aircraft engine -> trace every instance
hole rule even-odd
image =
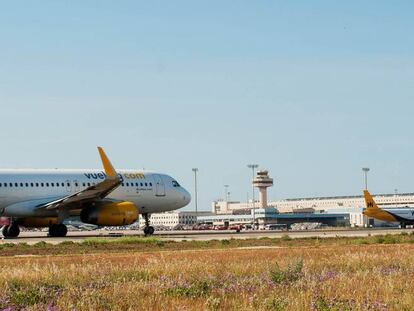
[[[138,214],[136,206],[131,202],[120,202],[116,203],[106,203],[87,207],[82,210],[80,216],[82,222],[102,226],[118,226],[129,225],[135,222],[138,218]]]

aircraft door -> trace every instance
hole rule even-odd
[[[156,194],[154,195],[159,196],[164,196],[166,195],[165,186],[164,182],[161,176],[162,175],[154,174],[155,186]]]

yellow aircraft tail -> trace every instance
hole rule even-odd
[[[366,216],[374,218],[380,220],[389,222],[393,222],[398,221],[393,215],[386,211],[378,207],[371,194],[366,190],[364,190],[364,199],[365,197],[366,208],[363,213]]]
[[[379,209],[371,194],[366,190],[364,190],[364,196],[367,210],[368,209]]]
[[[113,178],[117,177],[117,174],[115,170],[107,156],[104,151],[102,147],[98,147],[98,149],[102,162],[105,172],[105,173],[108,177]]]

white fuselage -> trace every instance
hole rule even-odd
[[[0,170],[0,216],[11,217],[50,216],[56,215],[57,211],[51,210],[38,210],[33,203],[43,204],[78,192],[103,181],[107,177],[102,170],[63,170],[59,169],[41,170],[11,170]],[[119,170],[117,174],[121,177],[122,184],[105,198],[107,199],[134,202],[139,214],[148,213],[156,213],[178,209],[187,205],[191,199],[190,194],[171,177],[165,174],[134,170]]]

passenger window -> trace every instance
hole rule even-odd
[[[8,186],[13,187],[13,184],[11,183],[8,184],[10,185]]]
[[[23,187],[23,183],[20,183],[20,187]]]
[[[39,187],[39,183],[34,184],[37,186],[35,187]]]
[[[44,183],[41,183],[41,187],[44,187]]]
[[[149,184],[152,188],[152,183],[150,183]]]
[[[121,183],[122,187],[124,186],[124,183]]]
[[[51,187],[54,187],[54,183],[51,183]]]
[[[18,183],[15,183],[15,187],[18,187]]]
[[[146,182],[145,184],[146,188],[148,185]]]
[[[78,187],[78,183],[75,183],[75,187]]]
[[[86,187],[86,185],[87,184],[83,183],[83,187]]]
[[[129,183],[127,181],[126,186],[129,187]]]
[[[64,187],[64,183],[61,183],[61,186]]]
[[[32,188],[34,185],[33,183],[30,184]]]
[[[49,187],[49,183],[46,183],[46,187]]]
[[[90,183],[88,182],[87,184],[89,188],[90,184]]]
[[[67,183],[67,186],[70,187],[70,183]]]
[[[56,187],[59,187],[61,185],[58,183],[56,183]]]
[[[140,183],[140,186],[143,187],[143,183]]]
[[[25,186],[28,187],[30,185],[27,183],[25,183]]]
[[[7,183],[4,183],[4,187],[7,187]]]
[[[139,183],[135,183],[136,187],[140,186],[139,185]]]

